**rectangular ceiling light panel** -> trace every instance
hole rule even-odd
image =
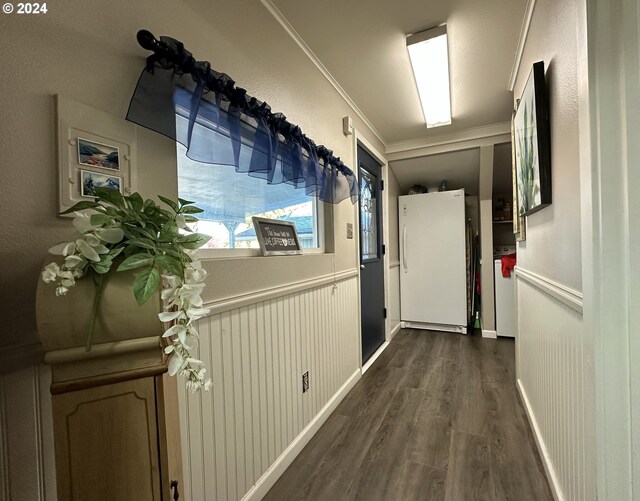
[[[428,128],[451,124],[451,110],[448,53],[446,26],[444,25],[406,37],[406,42],[421,102],[426,123]]]

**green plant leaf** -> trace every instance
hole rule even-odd
[[[121,253],[125,249],[122,247],[118,247],[114,248],[109,251],[109,255],[111,256],[111,259],[113,259]]]
[[[143,199],[139,193],[136,192],[125,198],[128,202],[130,206],[134,211],[138,212],[142,211],[144,203]]]
[[[163,202],[168,205],[176,212],[178,212],[179,208],[177,203],[170,199],[162,196],[158,194],[158,198]]]
[[[107,214],[99,213],[95,214],[90,215],[90,221],[92,225],[94,225],[99,226],[109,222],[112,221],[113,217]]]
[[[174,238],[180,234],[177,226],[174,221],[164,224],[159,234],[158,239],[161,241],[173,241]]]
[[[143,254],[135,254],[130,256],[123,261],[118,267],[117,271],[124,271],[138,268],[149,265],[152,265],[155,257],[150,254],[145,253]]]
[[[152,250],[156,250],[157,247],[155,242],[151,239],[143,238],[135,238],[127,240],[128,245],[145,249]]]
[[[191,249],[198,249],[212,238],[210,236],[200,233],[194,233],[187,235],[183,235],[177,238],[176,237],[176,241],[182,248]]]
[[[181,213],[188,214],[196,214],[204,212],[204,210],[200,208],[193,206],[186,206],[181,209]]]
[[[95,271],[96,273],[103,274],[107,273],[110,269],[112,265],[112,261],[109,257],[109,259],[104,259],[101,261],[97,263],[92,264],[91,266]]]
[[[115,189],[109,188],[95,188],[94,191],[97,196],[100,200],[111,204],[121,209],[125,208],[125,204],[123,195],[119,191]]]
[[[141,305],[147,302],[157,290],[160,283],[160,274],[157,269],[151,267],[137,274],[134,279],[133,288],[134,295],[138,304]]]
[[[60,213],[61,214],[68,214],[77,211],[79,211],[91,208],[96,208],[101,206],[97,202],[89,201],[82,201],[77,203],[70,208]]]
[[[184,269],[182,264],[180,260],[166,255],[164,256],[157,256],[155,260],[155,264],[161,268],[169,272],[182,278],[184,277]]]
[[[186,200],[181,198],[178,198],[179,203],[183,206],[188,205],[194,204],[196,202]]]

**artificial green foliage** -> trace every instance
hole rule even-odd
[[[535,200],[540,190],[539,186],[535,184],[534,173],[534,164],[536,157],[535,139],[534,134],[535,130],[535,115],[529,112],[529,104],[534,104],[525,102],[523,115],[524,123],[524,127],[518,136],[518,179],[519,177],[518,190],[520,202],[519,207],[520,216],[535,205]]]
[[[137,192],[125,197],[117,190],[106,188],[95,188],[95,201],[81,201],[62,214],[91,209],[90,224],[104,228],[121,228],[123,237],[121,241],[106,245],[111,248],[107,254],[101,254],[98,262],[87,260],[87,273],[103,274],[109,271],[113,263],[113,259],[122,252],[125,257],[124,261],[118,266],[117,271],[139,269],[133,284],[133,292],[137,302],[143,305],[159,288],[161,271],[165,270],[184,279],[184,265],[193,259],[184,251],[197,249],[209,240],[209,236],[193,232],[186,223],[198,221],[193,215],[204,211],[189,201],[181,199],[177,202],[161,196],[157,197],[169,208],[162,207],[150,199],[144,200]]]

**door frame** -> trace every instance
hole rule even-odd
[[[384,304],[387,311],[387,317],[385,321],[385,341],[363,366],[362,349],[359,350],[359,366],[363,375],[389,344],[391,339],[390,335],[389,300],[388,286],[389,282],[389,263],[388,242],[389,238],[388,231],[389,226],[388,221],[388,163],[384,155],[380,152],[354,128],[353,139],[353,158],[354,172],[359,183],[358,145],[366,150],[381,166],[381,178],[384,188],[382,192],[382,224],[383,228],[382,237],[382,243],[387,252],[383,252],[383,274]],[[360,274],[360,235],[359,212],[359,204],[355,204],[355,222],[354,226],[355,254],[358,272],[358,305],[360,304],[360,289],[361,285]],[[359,305],[358,312],[358,328],[361,341],[362,339],[361,310]]]

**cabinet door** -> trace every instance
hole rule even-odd
[[[154,377],[137,379],[65,393],[53,396],[53,404],[58,492],[58,499],[78,501],[109,501],[120,500],[155,501],[161,498],[157,416]]]

